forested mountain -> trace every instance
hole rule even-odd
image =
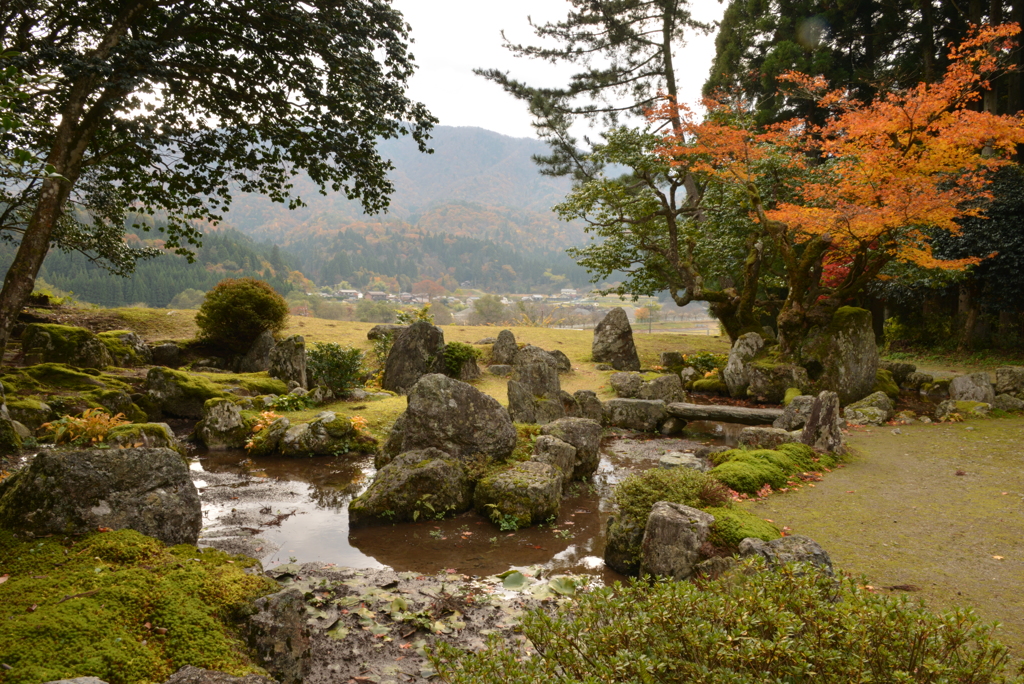
[[[361,226],[395,218],[423,231],[487,239],[519,249],[560,249],[583,241],[583,227],[559,222],[549,209],[569,192],[570,181],[541,175],[530,156],[546,153],[546,146],[538,140],[513,138],[479,128],[438,126],[430,143],[435,153],[428,155],[418,152],[410,138],[380,142],[381,155],[391,159],[396,168],[390,175],[395,187],[388,214],[372,217],[363,214],[358,204],[337,193],[320,196],[306,176],[299,176],[293,182],[297,192],[309,206],[290,211],[262,196],[238,195],[225,219],[226,224],[256,238],[285,246],[306,236],[340,229],[363,230]]]

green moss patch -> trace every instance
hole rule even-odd
[[[692,390],[696,392],[723,395],[729,395],[728,387],[724,381],[717,377],[711,377],[694,381],[692,385]]]
[[[5,374],[0,379],[8,393],[30,394],[42,391],[55,391],[64,390],[78,392],[84,392],[101,388],[127,389],[128,385],[117,377],[95,371],[75,369],[61,363],[43,363],[24,368],[12,373]]]
[[[800,388],[791,387],[786,390],[783,400],[782,405],[787,406],[798,396],[802,395]]]
[[[741,508],[729,507],[711,507],[705,511],[714,516],[715,521],[711,529],[710,541],[716,546],[729,549],[736,549],[742,540],[749,537],[757,538],[767,542],[782,536],[778,528],[774,525]]]
[[[117,330],[99,333],[97,336],[106,347],[113,359],[115,359],[118,365],[133,366],[140,366],[145,364],[146,359],[140,356],[133,347],[120,338],[124,335],[133,334],[130,330]]]
[[[0,567],[9,578],[0,587],[0,660],[12,668],[0,672],[0,683],[23,684],[92,675],[114,684],[162,681],[187,663],[239,675],[260,671],[245,654],[241,640],[230,630],[229,623],[250,601],[277,589],[276,584],[262,576],[244,574],[255,560],[185,545],[169,548],[132,530],[95,534],[79,540],[50,538],[23,542],[9,532],[0,530]]]
[[[750,495],[755,494],[768,483],[775,490],[784,487],[790,476],[805,471],[814,471],[834,466],[837,460],[833,455],[815,453],[810,447],[802,444],[791,443],[782,445],[775,450],[761,449],[749,450],[735,449],[713,455],[712,459],[716,466],[710,473],[733,491]]]
[[[882,391],[894,401],[898,399],[899,395],[899,388],[890,370],[880,368],[876,372],[876,382],[872,389],[872,392]]]
[[[288,387],[286,383],[279,379],[269,377],[266,373],[255,373],[217,374],[191,374],[202,378],[218,388],[241,387],[254,394],[263,395],[271,394],[278,395],[288,394]]]
[[[615,488],[615,501],[622,513],[644,524],[650,511],[656,502],[663,501],[680,504],[696,508],[701,508],[701,492],[709,483],[710,477],[706,474],[687,468],[663,469],[659,468],[628,476]]]
[[[71,360],[85,344],[97,336],[85,328],[55,324],[33,323],[26,326],[22,336],[22,346],[24,351],[28,353],[44,345],[48,345],[47,355],[57,359]]]

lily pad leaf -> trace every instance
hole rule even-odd
[[[503,578],[503,588],[511,590],[520,590],[527,585],[527,578],[521,573],[517,571],[514,571]]]
[[[349,628],[344,625],[341,620],[337,620],[325,633],[330,637],[337,640],[344,640],[350,632]]]
[[[557,578],[550,580],[548,584],[552,591],[563,596],[574,596],[576,592],[576,585],[573,579],[569,577],[557,577]]]

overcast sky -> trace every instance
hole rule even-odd
[[[525,105],[504,93],[500,87],[472,73],[473,68],[500,68],[533,85],[564,86],[573,68],[559,70],[550,64],[515,58],[502,46],[501,31],[513,42],[532,43],[534,38],[527,19],[531,16],[536,23],[564,18],[570,5],[565,0],[519,0],[492,2],[476,0],[392,0],[392,5],[403,13],[412,27],[412,50],[419,68],[410,83],[410,97],[426,104],[442,125],[480,127],[515,137],[535,137]],[[694,103],[699,99],[700,89],[709,71],[714,51],[714,38],[694,35],[677,53],[677,73],[681,75],[681,100]],[[692,5],[696,19],[710,22],[720,18],[725,6],[714,0],[693,0]]]

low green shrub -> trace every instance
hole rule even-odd
[[[276,334],[284,329],[289,310],[287,302],[266,282],[252,278],[224,279],[208,292],[196,316],[196,322],[201,340],[225,352],[245,353],[257,336],[268,330]]]
[[[457,378],[461,372],[463,365],[472,360],[479,360],[482,356],[482,352],[474,346],[465,343],[457,342],[450,342],[444,345],[444,360],[447,373],[450,377]]]
[[[447,684],[534,684],[538,682],[657,682],[665,684],[751,684],[763,682],[900,682],[907,683],[956,682],[1020,684],[1024,666],[1009,666],[1008,649],[993,638],[993,626],[981,624],[971,611],[960,609],[938,613],[905,598],[871,593],[849,578],[836,579],[808,566],[785,566],[769,573],[761,559],[751,559],[735,572],[709,582],[634,582],[599,588],[558,609],[538,608],[525,613],[522,623],[523,641],[491,638],[484,650],[469,652],[439,640],[429,655],[433,666]]]
[[[337,394],[341,394],[361,385],[360,378],[362,370],[363,354],[361,350],[343,346],[337,343],[315,343],[307,351],[307,369],[312,384],[323,386]]]

